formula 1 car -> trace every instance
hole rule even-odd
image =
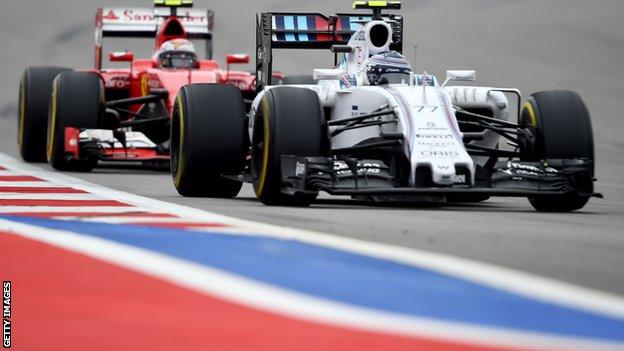
[[[213,12],[192,8],[192,0],[155,0],[155,8],[99,8],[96,17],[95,69],[75,71],[66,68],[48,67],[35,67],[26,69],[21,82],[19,100],[18,146],[22,157],[27,162],[49,161],[55,169],[74,171],[91,171],[100,160],[115,161],[167,162],[169,158],[169,134],[170,118],[176,95],[182,86],[192,83],[216,83],[233,85],[248,100],[255,96],[255,77],[252,73],[230,71],[230,65],[248,63],[249,55],[227,55],[227,70],[222,70],[218,62],[212,60]],[[111,52],[110,62],[129,62],[129,69],[102,69],[103,37],[155,38],[156,55],[148,59],[135,59],[132,52]],[[206,59],[198,59],[193,43],[188,40],[205,41]]]
[[[185,196],[235,197],[244,182],[251,182],[259,199],[267,205],[308,205],[322,192],[373,200],[479,202],[494,196],[527,197],[537,211],[573,211],[583,207],[594,194],[594,146],[589,112],[578,94],[568,91],[545,91],[531,95],[523,105],[519,90],[465,85],[447,86],[451,81],[475,81],[475,71],[447,71],[447,79],[441,85],[433,75],[414,73],[409,63],[401,53],[403,44],[403,16],[383,14],[382,10],[400,10],[400,1],[354,1],[354,9],[372,9],[373,16],[342,14],[327,17],[318,14],[290,13],[261,13],[257,19],[257,96],[247,117],[240,96],[233,88],[221,85],[190,85],[181,90],[173,113],[172,130],[172,172],[176,189]],[[332,49],[338,65],[333,69],[314,69],[315,85],[272,86],[272,49]],[[514,111],[518,114],[518,122],[508,121]],[[517,105],[509,102],[511,96],[517,97]]]

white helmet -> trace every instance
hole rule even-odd
[[[197,65],[197,54],[194,45],[189,40],[183,39],[176,39],[164,42],[156,53],[155,56],[159,68],[186,69],[195,68]]]

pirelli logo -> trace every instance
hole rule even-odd
[[[2,311],[3,319],[3,348],[7,349],[11,348],[12,342],[11,335],[12,337],[12,324],[11,320],[12,316],[12,312],[11,308],[12,304],[11,293],[12,285],[11,281],[3,281],[3,307]]]

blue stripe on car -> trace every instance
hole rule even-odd
[[[295,27],[294,16],[284,16],[284,26],[287,31],[290,30],[295,30]],[[296,40],[294,33],[286,33],[286,41],[291,42],[297,41]]]
[[[308,30],[308,25],[306,16],[297,16],[297,28],[300,30]],[[309,41],[308,35],[306,34],[299,34],[299,41]]]

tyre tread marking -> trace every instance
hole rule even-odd
[[[525,101],[524,107],[528,112],[531,122],[532,125],[535,129],[538,126],[536,114],[534,109],[532,105],[528,100],[526,103]]]
[[[256,189],[256,196],[261,197],[264,190],[268,170],[269,152],[270,137],[269,122],[269,117],[270,111],[269,102],[270,102],[267,95],[265,95],[263,103],[263,113],[264,135],[264,140],[262,160],[262,164],[258,180],[258,185]]]
[[[57,103],[57,94],[60,76],[57,76],[54,80],[52,87],[50,111],[49,124],[48,129],[47,150],[46,154],[48,162],[51,162],[53,154],[54,145],[55,139],[56,125]]]
[[[175,186],[178,187],[180,186],[182,175],[183,169],[185,165],[184,158],[184,153],[183,149],[184,143],[184,115],[182,97],[182,93],[180,93],[177,98],[178,111],[179,123],[179,136],[178,149],[179,149],[177,162],[178,164],[176,169],[175,180]]]

